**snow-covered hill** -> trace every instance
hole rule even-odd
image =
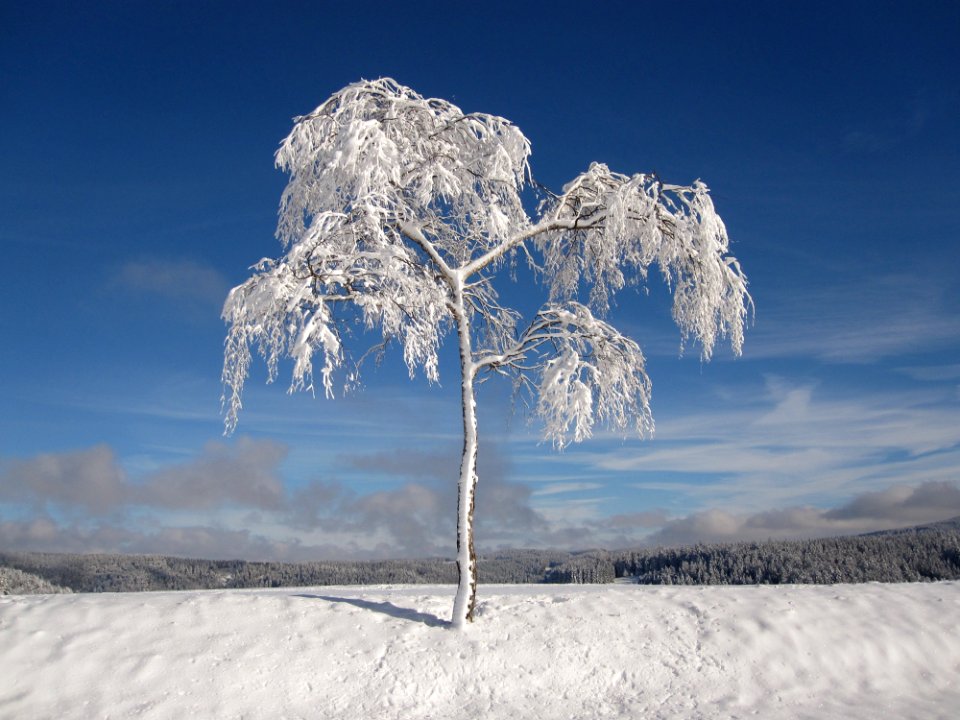
[[[553,586],[481,586],[478,623],[461,633],[447,629],[453,587],[330,587],[303,589],[0,597],[0,718],[341,718],[358,719],[559,718],[954,718],[960,705],[960,582],[930,584],[726,587]]]

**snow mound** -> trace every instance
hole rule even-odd
[[[952,718],[960,703],[960,646],[955,629],[960,613],[960,582],[930,584],[724,587],[561,586],[481,586],[477,622],[460,633],[446,626],[454,590],[447,586],[348,587],[0,597],[0,717],[5,718],[423,718],[686,718]]]

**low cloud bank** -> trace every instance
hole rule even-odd
[[[194,459],[136,478],[130,477],[108,446],[5,462],[0,467],[0,547],[10,550],[151,553],[198,557],[273,560],[354,559],[393,557],[453,556],[455,549],[456,483],[449,480],[460,459],[455,452],[391,451],[341,457],[343,466],[395,478],[393,487],[365,494],[337,482],[317,480],[291,488],[283,482],[280,468],[287,456],[287,447],[274,441],[243,438],[234,443],[210,442]],[[709,509],[678,518],[656,511],[562,520],[539,512],[529,485],[509,481],[506,462],[493,446],[479,458],[482,480],[476,513],[478,547],[487,550],[503,547],[548,547],[575,549],[653,544],[666,545],[842,535],[927,523],[960,516],[960,488],[957,483],[933,481],[861,493],[835,508],[788,507],[741,515],[722,509]]]
[[[737,515],[722,510],[712,509],[669,521],[648,538],[648,542],[663,545],[689,544],[696,542],[727,542],[768,539],[821,537],[861,533],[940,521],[960,516],[960,488],[956,483],[940,482],[927,482],[916,486],[897,485],[882,491],[859,494],[840,507],[829,509],[802,507],[769,510],[749,515]]]
[[[201,557],[287,560],[452,555],[455,550],[456,484],[449,481],[460,460],[455,454],[403,450],[342,458],[352,468],[402,478],[398,487],[364,494],[335,481],[318,480],[288,488],[281,479],[280,467],[287,456],[287,447],[274,441],[242,438],[235,443],[210,442],[195,459],[134,479],[125,472],[112,449],[104,444],[76,452],[40,455],[3,464],[0,474],[0,546],[10,549],[74,552],[160,553]],[[531,488],[505,480],[505,465],[496,453],[480,455],[483,486],[477,502],[477,536],[481,545],[524,545],[533,534],[549,532],[547,521],[530,506]]]

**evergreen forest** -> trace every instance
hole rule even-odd
[[[822,584],[876,582],[910,582],[960,579],[960,517],[949,521],[906,529],[837,538],[693,545],[679,547],[571,552],[547,550],[506,550],[479,557],[479,582],[490,584],[539,583],[595,583],[628,582],[650,585]],[[455,561],[443,558],[371,561],[261,562],[237,560],[208,560],[149,555],[96,554],[64,554],[0,551],[0,594],[71,592],[125,592],[171,590],[389,584],[454,584],[458,580]]]

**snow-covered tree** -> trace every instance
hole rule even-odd
[[[667,185],[654,175],[621,175],[596,162],[556,194],[547,193],[532,217],[520,196],[530,184],[530,143],[517,127],[499,116],[464,112],[448,101],[426,98],[390,79],[357,82],[336,93],[312,113],[299,117],[276,153],[276,165],[290,175],[281,200],[277,234],[286,251],[282,258],[260,260],[252,277],[231,291],[222,314],[228,325],[223,376],[227,432],[234,430],[254,345],[266,361],[271,381],[277,375],[279,359],[287,355],[293,362],[291,390],[314,390],[315,360],[325,395],[356,382],[363,357],[351,355],[346,337],[355,326],[379,333],[378,351],[390,343],[399,344],[411,376],[420,369],[431,382],[439,379],[438,349],[444,335],[455,331],[459,345],[464,444],[459,476],[457,554],[460,580],[452,617],[454,627],[473,619],[477,579],[473,529],[477,452],[475,383],[489,372],[511,376],[543,423],[545,437],[559,448],[589,438],[597,422],[626,434],[647,435],[653,431],[649,381],[639,346],[603,319],[613,294],[633,282],[644,282],[655,264],[673,293],[673,317],[684,339],[698,341],[707,360],[719,338],[726,336],[739,354],[749,301],[744,273],[728,251],[727,233],[704,184]],[[501,270],[515,261],[526,262],[546,287],[546,302],[527,324],[518,312],[501,305],[493,282]]]

